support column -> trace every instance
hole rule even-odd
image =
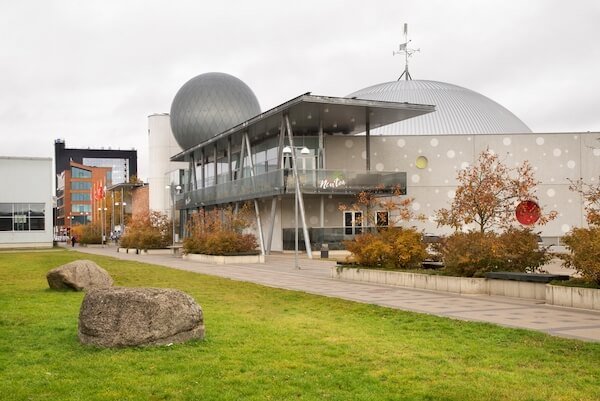
[[[371,169],[371,162],[370,141],[370,109],[367,107],[365,110],[366,116],[365,114],[366,135],[365,134],[366,142],[366,171],[370,171]]]
[[[265,247],[264,238],[259,207],[258,199],[254,199],[255,213],[256,214],[257,226],[259,233],[259,243],[261,250],[261,254],[265,256]],[[245,144],[248,155],[250,167],[250,176],[253,180],[255,174],[250,143],[247,133],[244,133],[242,140],[243,141],[242,148]]]
[[[295,154],[295,150],[293,142],[293,134],[290,122],[287,113],[284,117],[287,129],[289,142],[290,146],[292,149],[292,155],[293,169],[295,181],[295,190],[297,193],[302,225],[307,256],[312,260],[312,250],[310,244],[310,240],[307,227],[305,213],[304,202],[301,189],[301,186],[297,169],[297,163]]]
[[[270,221],[269,232],[267,237],[266,252],[267,255],[270,254],[274,232],[277,204],[277,197],[273,197],[272,199]]]

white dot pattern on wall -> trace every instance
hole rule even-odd
[[[420,180],[420,176],[417,174],[413,174],[411,177],[411,181],[414,183],[418,183]]]
[[[469,162],[465,162],[467,161],[461,163],[461,169],[465,169],[469,168],[470,165]]]
[[[569,160],[567,163],[567,167],[570,169],[574,169],[576,165],[576,162],[573,160]]]
[[[511,139],[512,138],[506,137],[504,138],[503,139],[503,144],[506,146],[510,146],[512,142]]]
[[[597,157],[598,156],[600,156],[600,148],[594,148],[593,151],[593,155]]]
[[[454,150],[448,150],[446,154],[448,158],[452,159],[453,158],[454,158],[456,154]]]
[[[315,225],[319,223],[319,218],[315,216],[311,216],[309,219],[311,225]]]
[[[351,139],[347,139],[345,142],[345,146],[348,148],[352,148],[354,144],[353,140]]]
[[[430,141],[430,145],[433,147],[437,147],[439,144],[439,140],[436,138],[432,138]]]
[[[375,167],[377,171],[383,171],[384,169],[384,164],[382,163],[377,163]]]
[[[447,194],[448,198],[453,199],[454,199],[454,198],[456,194],[457,193],[453,190],[449,190]]]
[[[561,227],[561,231],[564,233],[566,233],[570,231],[570,226],[567,224],[563,224]]]
[[[398,139],[396,143],[398,147],[399,147],[403,148],[406,144],[406,141],[403,139]]]
[[[556,195],[556,191],[552,188],[551,188],[547,190],[546,193],[548,197],[554,197]]]
[[[420,210],[421,206],[418,202],[414,202],[413,201],[412,206],[411,205],[413,211],[416,211]]]
[[[543,137],[537,137],[536,140],[536,144],[541,146],[542,145],[546,142],[545,141]]]
[[[361,158],[364,160],[366,160],[366,151],[362,151],[361,154]]]
[[[556,158],[557,157],[561,156],[562,152],[561,149],[556,148],[553,150],[553,154]]]

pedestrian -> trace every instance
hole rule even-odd
[[[72,245],[72,247],[76,247],[75,246],[77,239],[75,235],[73,235],[71,239]]]

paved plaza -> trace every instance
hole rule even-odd
[[[480,295],[461,295],[376,284],[338,280],[330,277],[330,268],[336,265],[334,261],[315,259],[311,260],[304,257],[299,258],[300,269],[295,268],[294,254],[279,254],[267,256],[265,264],[225,265],[217,265],[187,261],[172,255],[141,255],[116,252],[116,247],[76,247],[75,251],[113,257],[126,260],[133,260],[167,267],[254,283],[267,286],[292,290],[404,310],[463,320],[487,322],[509,327],[537,330],[553,335],[590,341],[600,341],[600,312],[595,311],[547,305],[538,301],[496,296]]]

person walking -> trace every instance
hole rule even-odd
[[[77,239],[75,235],[73,235],[71,239],[72,245],[72,247],[76,247],[75,246]]]

